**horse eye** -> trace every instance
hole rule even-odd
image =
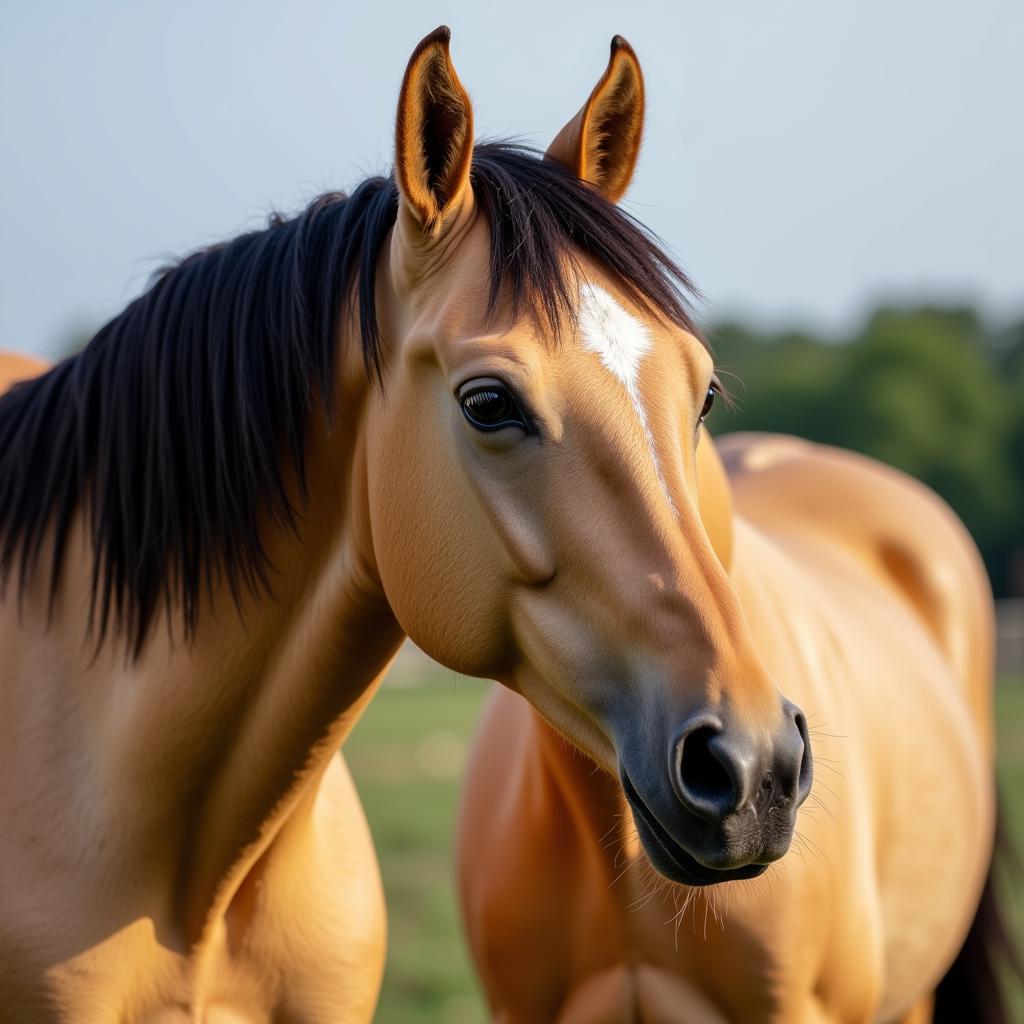
[[[471,425],[480,430],[491,431],[502,429],[508,426],[518,426],[524,429],[529,428],[513,396],[503,385],[494,382],[466,388],[459,396],[463,413]]]
[[[703,423],[710,412],[713,406],[718,390],[717,384],[713,383],[709,386],[700,414],[699,422]]]

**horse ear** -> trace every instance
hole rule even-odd
[[[442,25],[421,41],[411,56],[402,84],[396,123],[396,175],[402,199],[428,234],[437,234],[447,214],[457,209],[468,185],[473,146],[473,117],[471,103],[456,73],[449,54],[450,29]]]
[[[618,202],[628,188],[639,153],[644,115],[644,83],[638,59],[627,41],[617,34],[612,40],[608,66],[584,105],[574,118],[567,123],[547,150],[546,158],[560,163],[583,180],[590,182],[611,202]]]

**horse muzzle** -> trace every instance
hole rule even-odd
[[[671,742],[666,776],[652,779],[650,785],[643,785],[643,772],[633,778],[621,762],[620,777],[643,845],[653,866],[672,880],[693,886],[756,877],[788,851],[794,831],[796,812],[810,792],[814,772],[805,717],[793,704],[784,700],[781,724],[772,735],[757,737],[716,714],[703,711],[688,718]]]

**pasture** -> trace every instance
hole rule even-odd
[[[455,675],[419,657],[403,654],[344,748],[367,811],[381,863],[389,910],[389,943],[388,962],[377,1017],[378,1024],[470,1024],[487,1019],[462,940],[454,891],[453,831],[463,757],[488,684]],[[1006,812],[1018,844],[1024,848],[1024,679],[1003,680],[998,692],[1001,785]],[[1018,899],[1016,918],[1019,933],[1024,934],[1024,899]]]

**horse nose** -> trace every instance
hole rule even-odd
[[[812,772],[810,748],[804,716],[794,705],[784,701],[782,723],[767,744],[744,729],[731,728],[719,718],[708,715],[697,715],[686,723],[674,743],[672,781],[677,797],[691,813],[713,824],[719,824],[730,815],[748,806],[760,808],[770,805],[790,805],[795,809],[809,795]]]

